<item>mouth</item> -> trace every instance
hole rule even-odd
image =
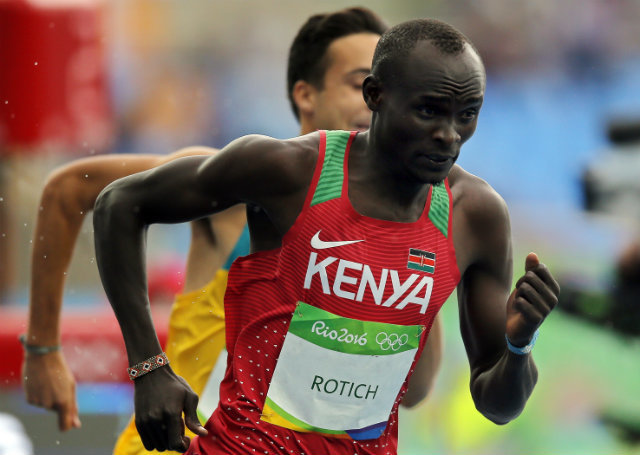
[[[426,164],[430,167],[436,169],[440,169],[449,166],[452,161],[452,157],[446,155],[430,154],[425,154],[423,153],[418,155],[418,160]]]

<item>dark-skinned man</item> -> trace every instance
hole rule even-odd
[[[471,42],[452,26],[435,20],[415,20],[398,25],[383,35],[374,54],[372,72],[363,83],[364,98],[373,115],[369,132],[320,131],[287,141],[252,135],[234,141],[212,158],[189,157],[116,182],[104,190],[96,204],[94,219],[98,264],[105,289],[121,325],[136,386],[136,419],[143,441],[155,448],[186,450],[190,441],[182,436],[184,424],[199,435],[191,442],[187,453],[392,454],[397,450],[397,409],[428,336],[434,317],[450,293],[457,287],[462,332],[471,370],[470,390],[478,411],[500,425],[520,415],[538,379],[531,352],[539,327],[556,304],[559,286],[533,252],[524,261],[525,273],[511,293],[512,261],[509,214],[505,202],[486,182],[455,165],[462,146],[474,133],[485,90],[485,67]],[[233,263],[225,300],[229,362],[220,390],[220,404],[203,429],[195,416],[197,397],[166,363],[149,317],[144,272],[144,231],[149,224],[187,221],[239,204],[246,203],[253,253]]]

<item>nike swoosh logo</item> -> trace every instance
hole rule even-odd
[[[347,245],[357,243],[364,241],[364,240],[335,241],[322,241],[319,237],[321,230],[313,236],[310,243],[311,243],[312,248],[317,249],[324,249],[338,247]]]

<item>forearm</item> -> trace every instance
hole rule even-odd
[[[496,362],[490,367],[472,374],[471,385],[471,392],[477,409],[490,420],[498,424],[505,424],[517,417],[522,411],[536,384],[538,375],[537,369],[531,354],[523,355],[514,354],[505,347],[504,352]]]
[[[191,157],[174,161],[158,168],[121,179],[106,187],[97,199],[94,209],[94,233],[97,263],[104,288],[120,325],[131,364],[136,363],[159,353],[160,348],[150,315],[145,268],[145,235],[147,226],[156,223],[175,223],[203,217],[211,213],[215,205],[210,197],[202,196],[194,183],[194,174],[205,157]]]
[[[440,368],[443,352],[443,339],[441,317],[436,316],[421,356],[410,379],[408,390],[402,400],[401,405],[408,408],[414,407],[423,401],[429,394],[433,388],[435,380]]]
[[[125,343],[130,364],[137,363],[161,352],[161,348],[155,332],[151,316],[146,288],[145,259],[145,235],[146,227],[135,217],[133,208],[114,191],[107,190],[98,198],[94,211],[94,232],[96,257],[103,286],[119,323]]]
[[[77,238],[86,213],[92,207],[87,207],[82,201],[66,191],[67,187],[56,180],[50,180],[45,187],[41,198],[34,236],[31,264],[30,301],[28,336],[28,344],[41,345],[59,345],[60,337],[59,323],[66,273],[70,263]]]

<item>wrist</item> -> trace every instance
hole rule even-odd
[[[23,334],[18,337],[26,353],[30,354],[43,355],[51,353],[61,351],[61,346],[59,343],[55,344],[33,344],[30,342],[32,337],[27,337],[27,334]]]
[[[511,343],[506,333],[505,338],[508,350],[513,353],[519,355],[526,355],[530,353],[535,345],[536,342],[539,335],[539,328],[534,333],[529,343],[523,346],[518,346]]]
[[[162,353],[151,357],[143,361],[129,367],[127,370],[130,380],[134,381],[136,379],[152,371],[161,367],[169,365],[169,361],[165,353],[163,351]]]

